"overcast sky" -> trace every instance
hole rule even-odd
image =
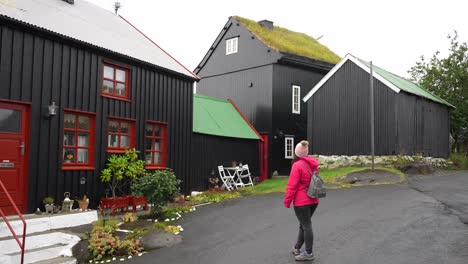
[[[385,1],[373,0],[328,0],[324,1],[304,0],[274,1],[256,0],[216,1],[212,0],[120,0],[122,7],[118,13],[128,20],[189,69],[194,70],[218,35],[230,16],[237,15],[257,21],[265,19],[272,21],[276,25],[307,34],[316,38],[323,35],[320,42],[342,57],[349,53],[366,60],[371,60],[380,67],[405,77],[409,77],[408,71],[419,59],[421,55],[430,56],[438,50],[446,54],[449,47],[448,35],[457,29],[461,41],[468,42],[468,0],[445,0],[441,1],[427,0],[389,0]],[[87,0],[112,11],[115,0]]]

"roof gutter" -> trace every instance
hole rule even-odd
[[[331,70],[335,65],[331,63],[326,62],[305,57],[298,55],[286,53],[280,53],[283,55],[278,61],[278,63],[282,63],[306,68],[316,70],[318,70],[326,73],[327,72]]]

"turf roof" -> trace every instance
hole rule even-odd
[[[291,31],[285,28],[274,26],[273,30],[270,30],[262,26],[255,21],[237,16],[234,17],[259,39],[271,48],[279,51],[306,57],[335,64],[340,61],[340,57],[327,47],[321,44],[316,40],[314,38],[303,33]]]

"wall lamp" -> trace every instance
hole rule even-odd
[[[51,117],[56,115],[57,113],[58,106],[56,105],[54,101],[51,101],[53,102],[49,105],[48,106],[48,110],[47,117]]]

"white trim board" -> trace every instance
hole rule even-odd
[[[347,54],[344,58],[329,71],[312,89],[303,99],[304,102],[306,102],[335,74],[347,61],[351,61],[365,71],[370,74],[370,68],[364,64],[351,54]],[[400,89],[375,71],[373,71],[373,75],[376,79],[380,81],[396,93],[400,93]]]

